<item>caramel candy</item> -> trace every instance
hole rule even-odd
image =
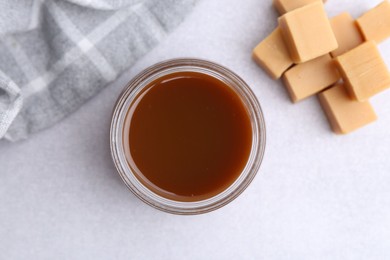
[[[345,85],[351,97],[359,101],[364,101],[378,93],[390,87],[390,74],[376,46],[375,42],[369,41],[342,55],[336,58],[336,63],[346,84]]]
[[[317,1],[321,1],[322,0],[273,0],[273,4],[274,6],[281,15],[304,6],[312,3]],[[326,2],[326,0],[322,1],[324,2]]]
[[[316,2],[287,13],[279,18],[279,24],[285,41],[290,53],[292,60],[296,63],[301,63],[324,55],[336,49],[338,46],[336,39],[331,27],[322,2],[317,0]]]
[[[278,79],[289,67],[293,65],[293,61],[290,57],[288,50],[284,42],[281,32],[279,28],[277,28],[265,39],[259,44],[254,48],[252,58],[274,79]]]
[[[339,134],[345,134],[351,132],[372,122],[376,120],[377,117],[372,107],[368,101],[363,102],[359,102],[355,100],[351,100],[342,83],[335,86],[319,94],[318,96],[321,104],[334,131]]]
[[[291,99],[294,103],[313,95],[318,93],[336,82],[341,78],[330,55],[328,54],[325,55],[310,61],[296,65],[286,72],[283,77],[286,87],[290,95]]]
[[[390,1],[385,1],[380,4],[374,8],[370,10],[357,19],[357,23],[364,37],[368,41],[373,40],[379,43],[384,40],[390,36]]]
[[[354,48],[363,43],[363,39],[356,24],[354,20],[349,13],[345,12],[333,18],[330,21],[332,28],[339,46],[336,50],[332,51],[331,54],[334,58]]]

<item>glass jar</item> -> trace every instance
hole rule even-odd
[[[245,189],[252,181],[260,167],[264,154],[266,138],[266,132],[264,119],[262,111],[258,101],[254,94],[245,82],[233,72],[222,66],[209,61],[187,58],[189,59],[175,59],[159,63],[146,69],[129,82],[125,89],[119,98],[115,107],[112,120],[110,132],[110,144],[112,157],[117,170],[125,184],[136,196],[147,204],[160,210],[170,213],[184,215],[192,215],[206,213],[219,208],[229,203],[245,190]],[[252,144],[250,154],[246,165],[237,179],[226,189],[220,193],[210,198],[201,201],[189,202],[177,201],[160,196],[149,189],[138,180],[126,159],[124,136],[126,132],[124,128],[127,112],[135,105],[134,100],[142,90],[155,80],[161,77],[177,72],[195,72],[205,74],[213,77],[223,82],[233,90],[241,99],[247,110],[251,121],[252,131]]]

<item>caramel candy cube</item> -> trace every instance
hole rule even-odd
[[[278,27],[265,39],[259,44],[254,48],[252,58],[274,79],[278,79],[289,67],[293,65],[293,62],[291,58],[282,36],[281,31]]]
[[[345,134],[351,132],[372,122],[376,120],[377,117],[372,107],[368,101],[363,102],[359,102],[350,98],[343,85],[344,84],[339,84],[319,94],[318,96],[321,104],[334,131],[339,134]]]
[[[336,49],[338,46],[336,39],[331,27],[322,2],[320,0],[313,3],[287,13],[279,18],[279,24],[285,41],[293,61],[296,63],[301,63],[324,55]]]
[[[308,97],[316,94],[335,83],[341,78],[332,59],[329,54],[325,55],[310,61],[296,65],[286,72],[283,77],[284,82],[292,100],[294,103],[299,101]]]
[[[346,84],[345,85],[351,97],[359,101],[364,101],[378,93],[390,87],[390,74],[376,46],[375,42],[369,41],[342,55],[336,58],[336,63]]]
[[[380,4],[374,8],[370,10],[357,19],[357,23],[364,37],[367,41],[373,40],[379,43],[385,39],[390,36],[390,1],[385,1]]]
[[[332,28],[339,46],[336,50],[332,51],[331,54],[334,58],[354,48],[363,43],[363,39],[357,26],[354,20],[349,13],[345,12],[341,14],[332,18],[330,21]]]
[[[304,6],[312,3],[317,1],[321,1],[322,0],[273,0],[273,4],[274,6],[281,15]],[[326,2],[326,0],[322,1],[324,2]]]

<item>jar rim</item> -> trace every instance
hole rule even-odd
[[[116,168],[119,174],[126,185],[137,197],[147,204],[155,208],[169,213],[183,215],[193,215],[205,213],[215,210],[229,203],[240,195],[251,182],[257,173],[262,162],[265,150],[266,138],[266,131],[263,113],[260,105],[255,95],[248,85],[237,75],[233,72],[225,67],[210,61],[193,58],[179,58],[165,61],[158,63],[147,68],[129,81],[119,98],[114,109],[111,123],[110,134],[110,142],[111,154]],[[227,83],[240,97],[248,110],[252,126],[252,145],[250,154],[245,167],[235,181],[226,189],[220,193],[210,198],[204,200],[188,202],[178,201],[165,198],[155,193],[140,182],[132,171],[126,160],[123,145],[123,129],[128,109],[139,92],[153,81],[163,76],[178,72],[197,72],[209,75]]]

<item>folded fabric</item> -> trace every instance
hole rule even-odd
[[[30,134],[51,126],[79,108],[83,104],[111,82],[165,37],[189,12],[198,0],[33,0],[1,0],[0,5],[0,73],[0,137],[13,141],[25,138]]]

